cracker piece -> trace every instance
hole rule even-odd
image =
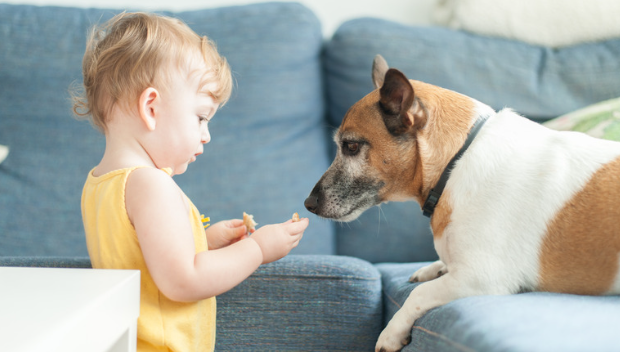
[[[248,214],[245,212],[243,212],[243,220],[244,224],[247,228],[249,233],[253,233],[256,229],[256,225],[259,225],[254,221],[253,217],[254,219],[253,215]]]

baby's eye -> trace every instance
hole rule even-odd
[[[198,115],[198,118],[200,123],[204,122],[208,122],[208,118],[206,116]]]

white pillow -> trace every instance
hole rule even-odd
[[[0,163],[1,163],[5,160],[8,155],[9,151],[9,149],[7,146],[1,145],[0,146]]]
[[[537,1],[529,0],[524,1],[512,0],[437,0],[434,16],[436,24],[484,35],[520,40],[531,44],[557,48],[587,42],[599,41],[614,38],[620,38],[620,0],[541,0]]]

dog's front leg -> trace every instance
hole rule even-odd
[[[376,352],[386,352],[399,351],[410,342],[410,335],[414,322],[432,308],[445,304],[451,301],[464,296],[465,290],[463,290],[450,272],[438,278],[421,284],[412,291],[402,307],[393,317],[380,335],[375,348]]]
[[[409,282],[424,282],[432,280],[437,278],[447,273],[448,271],[446,264],[440,260],[439,260],[429,265],[423,267],[418,270],[409,278]]]

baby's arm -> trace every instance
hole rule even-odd
[[[257,225],[253,220],[253,216],[249,215],[244,212],[244,220],[236,219],[221,221],[208,227],[205,231],[208,241],[209,249],[217,249],[225,247],[242,239],[248,238],[248,233],[253,233],[256,231],[255,226]],[[263,232],[271,231],[269,227],[253,238],[260,240],[261,241],[269,241],[269,239],[262,240]],[[296,222],[300,221],[299,215],[295,213],[292,218],[292,222]],[[269,247],[266,243],[264,247]],[[283,238],[285,242],[287,238]],[[298,238],[296,242],[300,242]]]
[[[243,281],[261,265],[281,258],[297,245],[308,223],[308,218],[293,224],[290,220],[283,224],[265,226],[256,231],[251,238],[239,241],[220,249],[196,253],[189,216],[189,207],[176,183],[166,173],[155,169],[145,168],[136,170],[130,175],[126,189],[126,206],[129,217],[136,230],[138,239],[146,264],[155,283],[162,293],[172,300],[183,301],[194,301],[218,295],[231,289]]]

